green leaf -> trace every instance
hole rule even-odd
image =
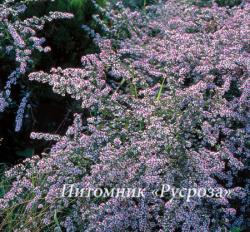
[[[54,215],[54,220],[56,224],[59,231],[62,231],[60,225],[57,215],[57,210],[55,210]]]
[[[241,229],[239,227],[235,227],[231,229],[230,232],[241,232]]]
[[[164,81],[165,83],[165,78],[163,78],[160,88],[160,89],[157,95],[156,100],[159,101],[163,91]]]

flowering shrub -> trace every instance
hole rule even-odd
[[[45,38],[39,38],[37,35],[37,31],[41,31],[44,27],[45,23],[57,19],[73,18],[72,14],[60,12],[52,12],[48,15],[40,18],[36,17],[22,19],[22,15],[26,10],[27,7],[24,1],[18,2],[14,0],[7,0],[0,4],[0,9],[1,13],[0,18],[0,27],[1,31],[0,36],[0,54],[2,54],[12,58],[16,66],[7,78],[6,82],[4,87],[0,89],[0,112],[3,112],[11,103],[12,105],[11,90],[12,86],[18,84],[22,87],[24,92],[26,92],[22,98],[16,118],[16,131],[18,132],[21,128],[24,111],[28,96],[29,96],[28,89],[24,87],[25,82],[22,82],[21,77],[22,79],[32,66],[33,62],[33,56],[34,51],[45,52],[49,52],[51,47],[44,46]]]
[[[95,40],[101,52],[82,57],[83,68],[53,68],[49,74],[42,71],[29,74],[30,80],[49,84],[57,94],[71,96],[82,103],[82,108],[88,109],[89,115],[85,122],[80,114],[75,114],[75,120],[64,136],[32,132],[31,138],[57,141],[49,154],[44,154],[41,159],[37,156],[29,159],[5,172],[6,182],[0,204],[3,214],[2,230],[11,231],[35,231],[37,227],[42,231],[158,231],[228,231],[238,228],[247,229],[246,214],[248,204],[249,184],[247,178],[250,149],[249,78],[250,67],[249,58],[250,39],[249,17],[250,3],[229,9],[219,7],[215,3],[209,8],[201,8],[171,0],[164,3],[148,7],[142,12],[132,12],[119,4],[105,13],[110,21],[106,27],[107,37],[103,37],[84,27]],[[63,185],[73,183],[80,188],[109,188],[130,187],[145,189],[145,198],[60,198]],[[171,199],[167,196],[160,198],[149,194],[152,190],[160,188],[164,183],[181,188],[220,188],[224,191],[231,191],[231,196],[202,198],[197,197],[188,202],[181,198]]]

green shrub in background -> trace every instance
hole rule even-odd
[[[94,7],[93,9],[93,4],[91,0],[57,0],[53,3],[52,1],[51,3],[51,7],[63,11],[65,11],[73,13],[75,16],[75,20],[82,23],[83,23],[90,18],[89,17],[93,14],[96,13]],[[95,2],[99,5],[104,7],[107,1],[108,0],[96,0]]]
[[[212,0],[190,0],[189,2],[194,5],[201,7],[207,7],[212,5]]]
[[[124,5],[124,6],[129,7],[132,9],[139,9],[143,8],[147,5],[154,4],[160,1],[156,0],[124,0],[122,1]],[[116,2],[118,1],[113,1]]]
[[[238,5],[242,3],[242,0],[216,0],[216,3],[220,6],[227,6],[232,7]]]
[[[223,7],[227,6],[231,7],[236,6],[242,3],[242,0],[215,0],[215,1],[219,6]],[[212,5],[212,0],[191,0],[190,3],[202,7],[208,7]]]

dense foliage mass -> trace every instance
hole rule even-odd
[[[88,111],[88,118],[76,112],[74,121],[64,136],[35,132],[31,133],[31,138],[57,141],[49,153],[29,159],[5,172],[2,190],[4,194],[0,201],[3,222],[0,228],[4,231],[36,231],[37,227],[42,231],[105,231],[109,232],[118,231],[240,231],[247,228],[246,212],[249,205],[249,180],[247,179],[250,149],[250,74],[250,4],[246,2],[241,5],[230,8],[221,7],[214,3],[209,7],[201,7],[189,4],[184,1],[170,0],[154,5],[145,7],[143,11],[132,11],[119,4],[107,10],[100,8],[101,17],[95,16],[106,35],[102,37],[87,26],[82,26],[99,48],[99,53],[84,55],[81,60],[82,68],[52,68],[50,72],[40,71],[29,74],[29,80],[49,84],[55,93],[65,96],[69,95],[81,104],[83,110]],[[80,188],[106,188],[133,187],[145,189],[145,198],[60,198],[63,185],[73,183]],[[232,195],[223,197],[194,198],[189,202],[182,198],[171,199],[167,196],[162,198],[151,195],[151,191],[161,188],[164,183],[181,188],[220,188],[224,191],[231,191]]]

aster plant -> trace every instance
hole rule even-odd
[[[70,96],[81,103],[83,109],[87,109],[89,113],[87,119],[78,114],[64,136],[35,132],[31,133],[31,138],[57,141],[49,153],[29,159],[5,172],[3,192],[0,204],[3,219],[2,230],[35,231],[38,227],[42,231],[113,231],[192,231],[199,232],[244,230],[248,228],[246,214],[249,203],[249,179],[247,179],[250,149],[249,79],[250,65],[249,61],[250,7],[249,3],[229,9],[219,6],[214,2],[211,7],[190,6],[183,1],[170,0],[159,4],[146,7],[142,12],[125,9],[121,3],[103,12],[109,20],[98,20],[106,30],[106,36],[101,36],[86,26],[83,27],[94,39],[99,48],[99,53],[82,56],[82,68],[53,68],[49,74],[42,71],[29,74],[30,80],[49,84],[57,94]],[[64,184],[73,184],[80,188],[140,188],[145,190],[145,197],[137,198],[108,197],[102,198],[74,198],[60,197]],[[165,183],[178,188],[200,188],[213,189],[218,188],[232,194],[204,198],[196,197],[189,201],[182,198],[171,199],[168,195],[163,197],[150,194],[156,189],[160,189]]]

